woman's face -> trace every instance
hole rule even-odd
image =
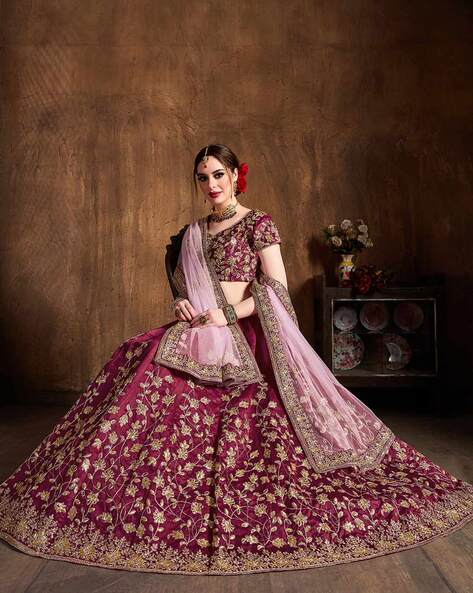
[[[210,156],[205,164],[202,160],[198,165],[196,175],[199,184],[202,191],[211,204],[217,206],[221,205],[223,207],[226,203],[230,201],[233,195],[233,182],[237,180],[237,169],[234,170],[233,177],[231,181],[222,163],[212,156]]]

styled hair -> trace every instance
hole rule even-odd
[[[205,145],[197,154],[194,161],[193,180],[195,191],[197,195],[197,185],[196,180],[197,168],[203,157],[207,148],[207,156],[212,156],[218,160],[224,167],[229,177],[230,181],[232,181],[232,175],[235,169],[239,168],[239,160],[235,153],[228,147],[222,144],[208,144],[208,149]],[[241,193],[237,188],[235,194],[237,195]]]

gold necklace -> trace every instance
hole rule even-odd
[[[219,212],[213,207],[211,212],[209,215],[209,220],[212,221],[218,222],[229,219],[236,215],[236,207],[240,204],[237,200],[236,202],[230,204],[225,207],[221,213]]]

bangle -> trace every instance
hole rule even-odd
[[[230,304],[226,304],[222,309],[225,317],[227,321],[228,325],[236,323],[237,319],[238,319],[234,306]]]
[[[183,300],[186,300],[182,297],[177,297],[173,300],[172,307],[174,312],[176,311],[178,303]]]

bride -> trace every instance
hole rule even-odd
[[[123,341],[66,414],[21,465],[0,486],[0,537],[19,550],[36,556],[116,569],[189,574],[237,574],[318,567],[365,559],[414,547],[460,528],[473,518],[473,485],[454,477],[394,434],[368,407],[342,386],[301,334],[289,293],[277,226],[269,213],[242,205],[238,197],[245,192],[247,166],[225,145],[212,144],[200,149],[194,160],[194,180],[212,207],[209,215],[191,223],[184,234],[173,281],[179,294],[173,302],[175,320]]]

